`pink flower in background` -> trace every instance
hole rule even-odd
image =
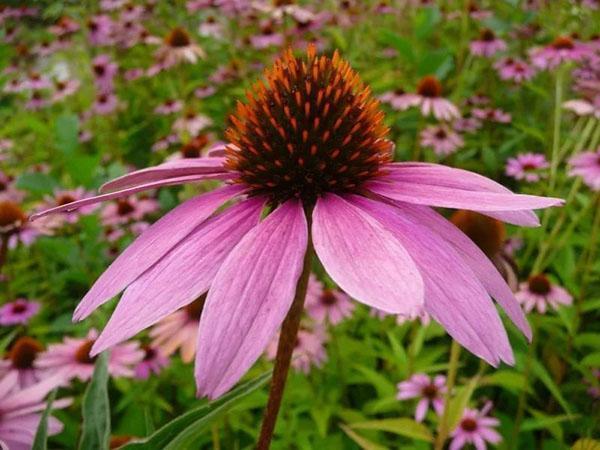
[[[91,197],[93,194],[86,191],[82,186],[73,190],[56,190],[53,196],[45,196],[43,204],[38,207],[39,210],[65,205],[71,202]],[[72,224],[77,222],[82,215],[86,215],[91,213],[98,209],[98,205],[90,205],[74,211],[66,212],[56,216],[58,220],[51,224],[59,227],[66,223]]]
[[[139,198],[135,196],[129,196],[131,197],[117,199],[115,202],[108,203],[102,210],[101,217],[103,225],[113,225],[125,224],[131,222],[139,221],[147,215],[158,211],[159,205],[157,200],[150,198]]]
[[[168,99],[154,109],[154,113],[162,115],[167,115],[172,114],[181,110],[183,106],[183,102],[178,100]]]
[[[464,133],[474,133],[482,127],[482,124],[480,120],[474,117],[470,117],[462,117],[457,119],[453,122],[452,126],[456,131]]]
[[[458,109],[453,103],[442,96],[442,86],[438,79],[433,76],[425,76],[418,84],[416,94],[410,94],[405,99],[406,105],[419,107],[423,116],[433,115],[436,119],[446,121],[460,117],[460,113]]]
[[[169,68],[175,65],[185,62],[195,64],[201,58],[205,58],[205,53],[203,49],[193,41],[191,37],[187,31],[180,27],[176,27],[166,36],[162,45],[157,51],[155,56],[159,64],[164,68]]]
[[[86,338],[76,338],[66,337],[62,343],[49,345],[48,349],[37,358],[37,366],[41,369],[48,370],[50,373],[60,375],[65,382],[72,380],[76,378],[82,381],[87,381],[91,378],[94,371],[96,356],[91,356],[90,351],[99,335],[95,329],[91,329]],[[114,377],[134,377],[133,367],[143,359],[144,353],[139,347],[139,342],[127,342],[114,346],[110,351],[108,369],[110,375]]]
[[[535,309],[543,315],[550,305],[556,311],[560,305],[570,305],[572,302],[572,297],[565,289],[555,284],[551,283],[547,276],[543,274],[538,274],[530,277],[527,281],[520,284],[519,289],[515,295],[516,299],[521,303],[526,313],[528,313]]]
[[[43,345],[38,341],[28,336],[20,336],[12,345],[5,358],[0,360],[0,379],[11,373],[16,373],[17,377],[15,381],[21,389],[28,387],[38,382],[43,378],[44,370],[37,367],[36,362],[37,357],[44,349]]]
[[[31,318],[39,312],[40,307],[40,303],[35,301],[30,301],[23,298],[20,298],[5,304],[0,307],[0,325],[8,326],[9,325],[24,324],[28,323]]]
[[[61,101],[70,96],[74,94],[79,88],[81,83],[75,79],[71,79],[73,80],[59,81],[55,82],[55,89],[52,95],[52,102],[56,102]]]
[[[158,375],[163,369],[169,365],[169,359],[161,353],[160,349],[150,346],[143,346],[142,348],[145,353],[143,359],[135,367],[135,377],[138,379],[148,379],[151,374]]]
[[[580,116],[589,116],[591,115],[600,120],[600,93],[590,100],[582,99],[577,99],[566,101],[563,105],[564,108],[569,110]]]
[[[419,400],[416,407],[415,414],[415,420],[419,422],[423,421],[427,412],[430,407],[441,417],[444,409],[444,398],[447,391],[446,384],[446,377],[442,375],[438,375],[432,378],[423,373],[417,373],[407,380],[397,384],[398,391],[397,400],[417,399]]]
[[[150,335],[153,340],[151,345],[161,351],[164,355],[169,356],[180,349],[180,354],[183,362],[188,363],[192,361],[196,352],[198,328],[200,317],[204,306],[205,298],[200,298],[187,305],[183,308],[171,314],[163,319],[151,329]]]
[[[283,34],[275,32],[272,26],[269,24],[262,27],[259,34],[254,35],[250,37],[250,41],[252,46],[257,49],[262,49],[267,48],[273,46],[280,47],[284,44],[285,40]]]
[[[294,369],[307,375],[313,367],[321,368],[327,359],[327,355],[324,345],[327,339],[327,335],[323,329],[318,327],[311,329],[301,328],[298,333],[294,349],[292,355],[292,360],[291,364]],[[269,360],[273,360],[276,358],[279,335],[276,335],[267,346],[266,351],[266,355]]]
[[[471,112],[474,117],[484,121],[499,123],[510,123],[512,119],[510,114],[500,109],[496,108],[473,108]]]
[[[43,412],[46,408],[45,396],[61,383],[60,377],[50,377],[25,389],[18,389],[16,382],[17,373],[10,373],[0,379],[0,441],[6,445],[8,450],[30,450]],[[52,416],[48,416],[48,435],[52,436],[61,432],[63,427],[61,422]],[[61,399],[53,401],[52,410],[65,408],[71,404],[71,399]]]
[[[538,153],[523,153],[507,160],[505,171],[506,175],[514,178],[518,180],[524,180],[531,183],[539,181],[539,180],[547,175],[541,171],[549,167],[549,165],[544,154]]]
[[[23,89],[35,91],[49,89],[52,87],[52,83],[47,77],[36,72],[31,72],[28,76],[22,83],[22,87]]]
[[[431,125],[422,130],[420,134],[420,143],[422,146],[432,148],[436,154],[445,156],[453,153],[464,145],[464,140],[459,134],[451,129],[447,126],[442,124],[443,125]]]
[[[415,100],[414,95],[408,93],[400,88],[393,91],[386,92],[379,96],[379,101],[390,104],[393,109],[402,111],[409,108],[415,104]]]
[[[167,149],[173,145],[180,142],[180,137],[176,134],[171,134],[161,138],[153,144],[152,149],[153,153],[154,152],[162,151]]]
[[[118,99],[113,92],[98,94],[92,106],[91,112],[100,115],[107,115],[113,113],[119,107],[119,103]]]
[[[495,63],[494,66],[498,73],[499,77],[503,80],[508,80],[519,83],[532,79],[536,72],[535,69],[526,62],[520,59],[508,58],[503,58]]]
[[[212,16],[209,16],[199,25],[198,32],[201,36],[210,37],[218,39],[223,39],[224,28],[222,24],[216,20],[216,18]]]
[[[552,69],[565,62],[574,61],[580,61],[586,56],[587,52],[586,48],[578,42],[567,36],[559,36],[551,43],[545,47],[533,49],[530,53],[530,58],[533,65],[540,69]]]
[[[600,191],[600,147],[595,151],[589,151],[580,153],[570,158],[569,163],[570,167],[569,174],[571,176],[581,176],[585,184],[593,191]]]
[[[496,37],[493,31],[487,28],[482,30],[479,39],[475,40],[470,43],[470,50],[473,55],[488,57],[493,56],[498,53],[506,50],[507,46],[505,41]]]
[[[112,45],[112,37],[114,25],[112,19],[107,15],[98,15],[88,18],[87,25],[89,31],[88,38],[91,44],[97,46]]]
[[[127,0],[101,0],[100,2],[100,6],[102,10],[109,11],[113,11],[121,8],[126,4]]]
[[[192,111],[187,111],[183,116],[179,118],[173,123],[172,127],[173,131],[180,133],[186,133],[192,136],[196,135],[201,131],[211,125],[212,125],[211,119],[201,114],[198,114]]]
[[[48,30],[52,33],[60,37],[64,37],[72,34],[79,30],[80,26],[78,22],[67,16],[61,16],[53,26],[50,26]]]
[[[420,320],[421,325],[426,326],[431,322],[431,316],[426,312],[424,308],[422,308],[419,310],[411,313],[407,315],[394,315],[396,319],[396,324],[401,325],[409,321]],[[382,320],[391,315],[384,311],[374,308],[370,308],[370,316],[375,317]]]
[[[207,98],[215,94],[216,93],[216,89],[214,86],[206,85],[205,86],[201,86],[195,89],[194,94],[195,97],[200,99]]]
[[[348,295],[340,291],[327,288],[311,273],[305,303],[307,312],[311,318],[320,323],[323,323],[327,321],[333,325],[340,323],[345,318],[351,317],[355,307]]]
[[[268,82],[249,95],[248,104],[239,103],[226,136],[230,143],[222,149],[222,156],[182,159],[129,173],[103,185],[101,195],[36,214],[35,218],[105,200],[116,199],[163,186],[218,179],[228,184],[184,202],[151,226],[118,257],[91,288],[75,311],[74,320],[81,320],[118,293],[125,291],[106,327],[94,345],[93,355],[129,338],[207,293],[197,337],[196,376],[199,394],[215,398],[229,390],[257,360],[277,332],[292,303],[303,266],[309,237],[308,222],[316,255],[332,280],[352,298],[390,313],[407,314],[424,309],[458,341],[491,364],[514,361],[510,342],[490,295],[494,297],[527,337],[532,333],[513,294],[491,262],[472,241],[431,207],[457,208],[475,210],[513,224],[534,226],[540,224],[532,209],[561,205],[559,199],[514,194],[504,187],[478,174],[440,165],[414,162],[392,163],[392,148],[378,103],[340,55],[318,58],[313,46],[302,59],[287,51],[265,75]],[[303,108],[287,112],[282,97],[289,95],[293,86]],[[315,121],[332,124],[313,131]],[[265,203],[271,206],[270,213],[263,217]],[[308,94],[324,87],[322,96]]]
[[[112,61],[110,55],[102,54],[95,57],[92,62],[92,69],[94,77],[94,82],[99,93],[109,94],[113,91],[114,87],[113,81],[118,71],[118,65]]]
[[[5,200],[18,203],[22,201],[25,195],[25,193],[19,190],[15,187],[13,178],[4,173],[1,169],[0,171],[0,201]],[[1,153],[0,154],[0,161],[3,160]],[[0,153],[2,150],[0,147]]]
[[[487,402],[485,406],[480,410],[466,408],[463,413],[462,419],[454,430],[451,435],[453,439],[449,446],[449,450],[459,450],[470,444],[474,445],[477,450],[486,450],[487,447],[486,442],[493,444],[498,444],[503,439],[495,429],[500,423],[498,419],[488,416],[488,414],[492,406],[492,402]]]
[[[29,99],[25,105],[25,109],[35,111],[39,110],[49,105],[48,99],[44,97],[40,91],[34,91]]]

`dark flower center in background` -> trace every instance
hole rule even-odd
[[[12,313],[19,314],[23,313],[23,312],[27,311],[27,305],[23,302],[15,302],[12,307]]]
[[[181,148],[181,153],[184,158],[197,158],[202,155],[202,151],[208,142],[208,136],[201,134],[194,138],[189,142]]]
[[[135,208],[128,200],[120,199],[118,200],[117,201],[117,214],[121,216],[125,216],[135,211]]]
[[[152,360],[156,357],[156,353],[157,354],[155,349],[149,346],[144,346],[143,348],[144,352],[145,350],[144,361],[148,361]]]
[[[43,352],[43,345],[34,339],[26,336],[18,339],[13,345],[7,356],[11,360],[13,368],[20,369],[31,369],[38,353]]]
[[[421,79],[417,87],[417,94],[418,94],[424,97],[433,98],[440,97],[442,93],[442,88],[441,84],[437,78],[433,76],[428,75]]]
[[[461,428],[465,431],[470,432],[474,432],[477,428],[477,421],[471,418],[466,418],[461,421]]]
[[[324,290],[321,296],[320,300],[322,304],[329,306],[333,305],[337,303],[337,299],[333,291],[329,289],[324,289]]]
[[[103,64],[94,64],[93,66],[93,70],[96,75],[100,77],[104,75],[106,70],[106,66]]]
[[[201,316],[204,305],[206,299],[206,295],[204,295],[199,298],[193,302],[189,304],[184,308],[190,320],[199,321]]]
[[[72,202],[76,200],[73,196],[68,194],[63,194],[65,195],[60,195],[56,200],[56,205],[58,206],[62,206]]]
[[[266,72],[266,83],[258,82],[248,96],[248,104],[239,103],[235,114],[231,116],[231,125],[226,134],[230,143],[226,150],[228,168],[238,172],[240,181],[250,187],[253,194],[268,195],[274,205],[296,197],[308,203],[314,202],[317,197],[327,192],[355,191],[366,181],[379,173],[381,164],[390,160],[390,143],[384,139],[388,131],[383,122],[383,116],[378,103],[348,64],[335,53],[332,58],[316,55],[315,47],[310,45],[305,58],[296,58],[290,49]]]
[[[0,232],[2,231],[1,229],[9,227],[18,227],[27,220],[26,216],[19,206],[15,203],[11,201],[6,200],[4,201],[0,201]]]
[[[176,27],[166,36],[165,42],[171,47],[186,47],[191,44],[191,40],[189,35],[187,31],[180,27]]]
[[[482,41],[490,42],[495,40],[496,38],[494,32],[491,30],[486,28],[481,31],[480,37]]]
[[[554,49],[559,50],[561,50],[566,49],[564,50],[572,49],[574,48],[574,44],[573,40],[569,37],[565,36],[559,36],[553,41],[551,45]]]
[[[436,385],[432,383],[424,387],[423,388],[421,394],[426,398],[432,400],[436,398],[438,393],[438,389]]]
[[[505,228],[502,222],[490,217],[475,212],[463,210],[459,210],[452,214],[450,221],[464,233],[491,259],[501,251],[505,236]]]
[[[94,364],[97,357],[91,357],[90,352],[94,344],[95,340],[87,340],[76,350],[75,357],[76,361],[82,364]]]
[[[443,140],[447,138],[447,134],[445,130],[441,128],[436,131],[435,136],[438,139]]]
[[[528,282],[529,290],[534,293],[541,295],[546,295],[550,292],[551,288],[551,284],[546,276],[542,274],[538,274],[529,278]]]

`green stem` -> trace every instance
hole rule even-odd
[[[582,272],[580,290],[576,303],[576,310],[579,316],[581,303],[584,298],[590,272],[593,265],[597,250],[597,243],[600,233],[600,193],[596,193],[594,201],[595,205],[595,213],[592,228],[587,247],[589,249],[587,257],[585,260],[585,264]]]
[[[554,190],[559,160],[558,155],[559,155],[560,139],[560,129],[562,114],[562,104],[563,82],[565,71],[561,66],[557,72],[556,76],[555,89],[554,115],[553,126],[552,157],[551,161],[549,191],[551,194]]]
[[[590,150],[595,150],[600,142],[600,121],[596,121],[594,120],[592,121],[597,123],[597,127],[590,141],[590,143],[588,147]]]
[[[527,405],[527,390],[531,375],[532,365],[535,352],[535,322],[532,322],[532,326],[534,338],[530,344],[528,352],[523,375],[524,377],[524,385],[519,394],[518,403],[512,435],[510,449],[518,449],[518,440],[520,429],[524,416],[525,409]]]
[[[449,433],[449,408],[452,391],[455,385],[458,367],[461,348],[457,341],[453,340],[452,343],[450,353],[449,366],[447,376],[446,390],[443,413],[439,423],[438,430],[434,446],[434,450],[442,450]]]
[[[282,325],[279,340],[267,406],[264,415],[260,435],[255,450],[269,450],[278,414],[282,400],[293,351],[295,346],[306,295],[311,266],[313,252],[311,239],[309,235],[309,242],[304,259],[303,270],[297,285],[296,294],[291,307]]]

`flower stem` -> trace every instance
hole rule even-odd
[[[296,294],[291,307],[282,325],[279,340],[267,406],[264,415],[260,435],[255,450],[265,450],[269,449],[282,399],[293,352],[295,346],[306,295],[313,253],[311,240],[309,235],[309,242],[304,259],[303,270],[297,285]]]
[[[560,133],[560,128],[562,116],[562,104],[563,82],[565,72],[563,68],[559,68],[556,75],[555,96],[553,130],[552,153],[550,172],[549,192],[552,193],[555,187],[556,177],[559,161]]]
[[[442,450],[445,442],[449,433],[449,407],[452,391],[455,384],[458,366],[461,347],[456,340],[453,340],[451,345],[449,365],[447,376],[446,393],[445,395],[444,408],[438,427],[438,431],[434,446],[434,450]]]

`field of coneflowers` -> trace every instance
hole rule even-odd
[[[72,1],[6,1],[0,7],[0,450],[82,449],[355,450],[415,449],[600,450],[600,2],[592,0],[175,0],[118,0]]]

